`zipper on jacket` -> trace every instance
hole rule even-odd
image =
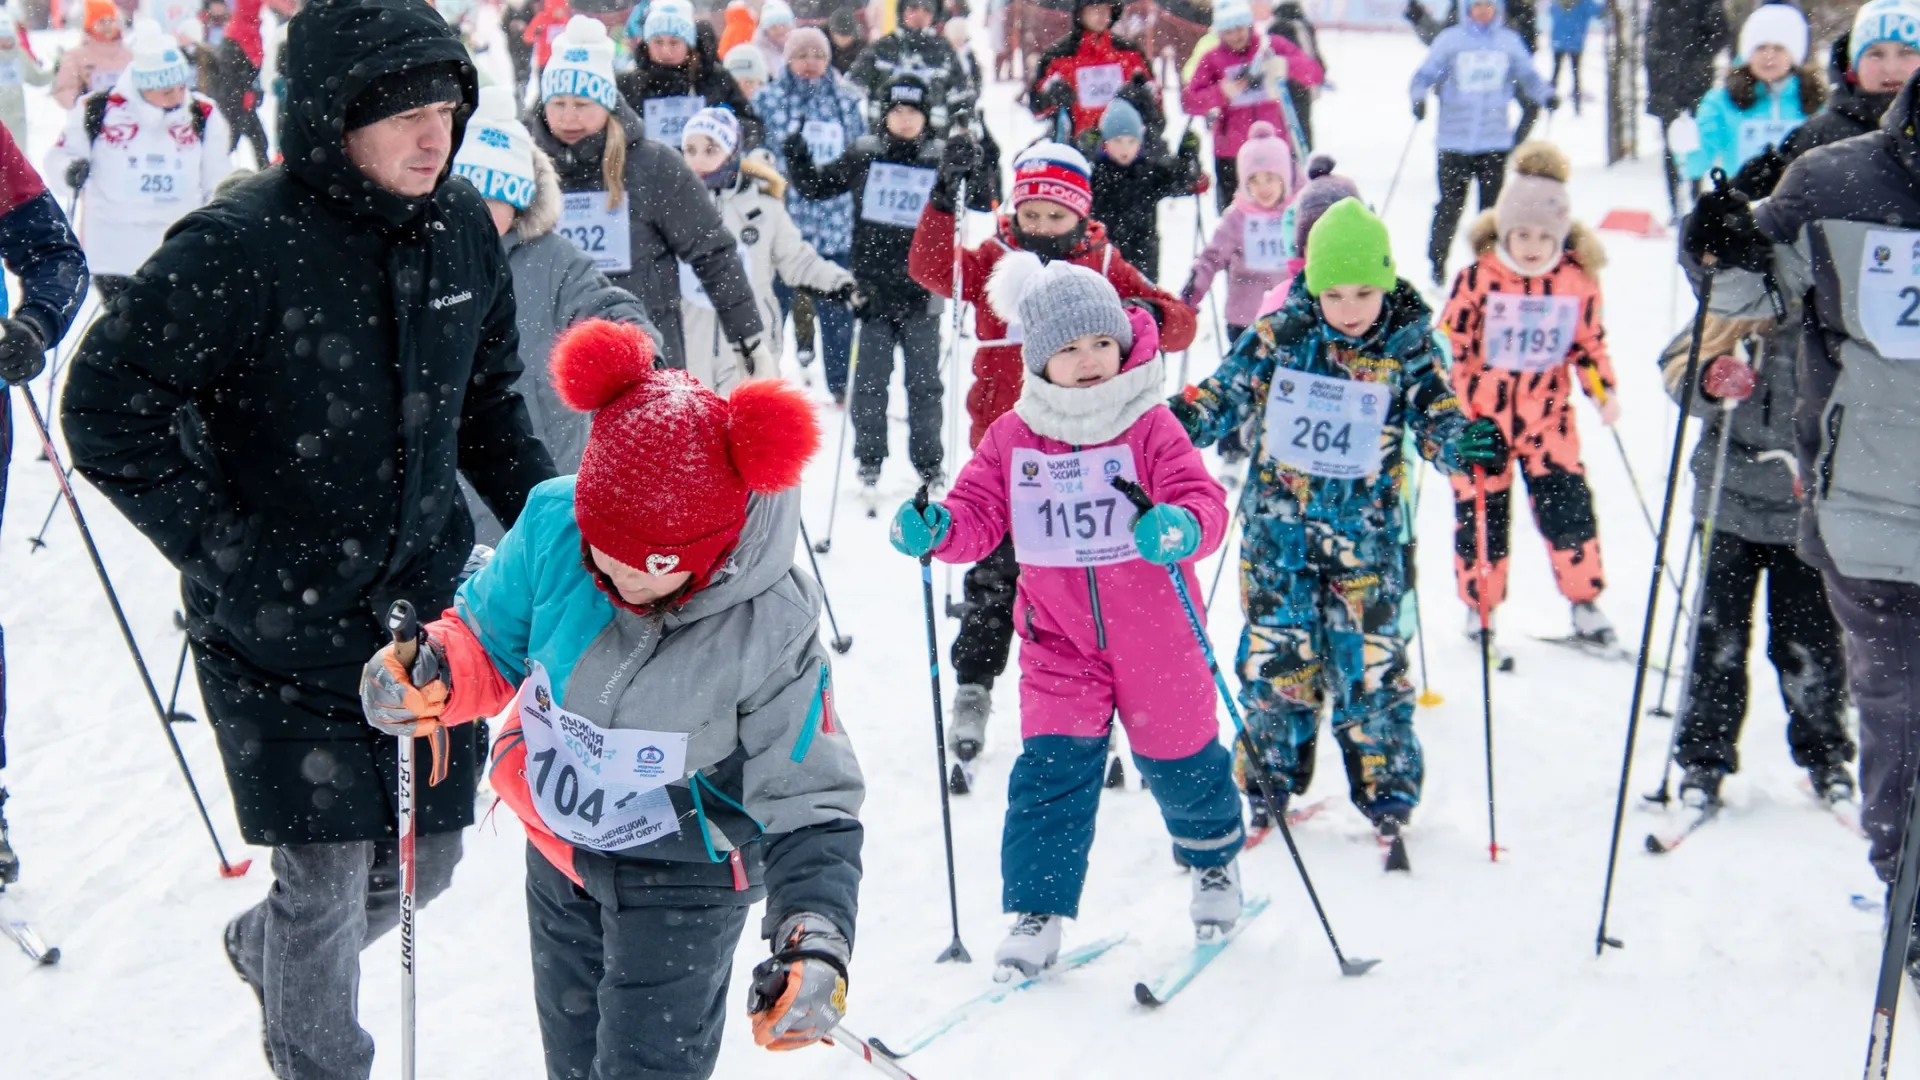
[[[1092,616],[1096,633],[1096,647],[1103,651],[1108,648],[1095,567],[1089,566],[1085,568]],[[1082,448],[1076,444],[1073,448],[1075,453],[1080,452]]]
[[[832,734],[829,701],[829,668],[823,660],[819,666],[819,675],[815,693],[801,732],[790,755],[792,763],[801,763],[808,753],[817,733]]]

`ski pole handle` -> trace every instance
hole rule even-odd
[[[1143,514],[1153,510],[1155,503],[1140,485],[1121,476],[1115,476],[1110,479],[1110,485],[1120,492]]]
[[[410,671],[418,653],[418,640],[419,622],[414,608],[409,601],[403,599],[394,601],[389,610],[386,623],[392,637],[396,658]]]
[[[929,504],[930,494],[930,486],[924,482],[918,489],[913,500],[913,506],[916,514],[923,514]],[[924,567],[930,567],[931,553],[928,554],[921,556],[919,560]]]

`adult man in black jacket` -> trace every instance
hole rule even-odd
[[[873,109],[870,119],[877,130],[881,126],[886,109],[882,104],[887,87],[894,79],[904,76],[926,83],[932,96],[929,112],[930,132],[936,137],[944,136],[954,115],[972,112],[977,93],[952,46],[933,28],[940,15],[941,0],[899,0],[897,29],[872,41],[859,55],[847,77],[867,93]]]
[[[509,269],[483,201],[468,184],[447,181],[449,162],[477,96],[476,74],[459,39],[423,0],[313,0],[289,27],[289,92],[280,135],[286,160],[181,221],[82,345],[66,391],[63,414],[75,464],[180,569],[201,685],[246,841],[275,846],[269,898],[230,923],[225,940],[231,962],[262,999],[268,1057],[279,1078],[361,1080],[371,1069],[373,1039],[356,1022],[358,951],[396,923],[394,745],[364,724],[357,688],[364,657],[385,641],[380,616],[400,597],[429,614],[446,608],[472,545],[472,525],[455,482],[456,466],[505,524],[515,520],[531,487],[555,472],[512,385],[520,374]],[[454,729],[445,782],[419,790],[417,868],[422,901],[446,888],[473,810],[479,754],[471,729]]]
[[[1681,208],[1678,194],[1681,182],[1669,139],[1671,124],[1682,115],[1691,113],[1715,83],[1714,59],[1717,53],[1734,45],[1723,0],[1652,0],[1648,8],[1643,55],[1648,87],[1645,111],[1660,121],[1663,135],[1662,156],[1670,199],[1677,215]]]

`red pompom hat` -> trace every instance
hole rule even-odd
[[[799,390],[777,379],[747,381],[725,399],[702,386],[685,371],[653,368],[654,345],[642,328],[591,319],[572,328],[555,343],[549,368],[557,396],[575,410],[596,412],[576,480],[575,515],[585,543],[628,565],[660,576],[686,570],[695,574],[683,596],[705,586],[735,545],[744,526],[750,493],[773,494],[795,487],[821,441],[815,410]]]

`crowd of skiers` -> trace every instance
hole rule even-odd
[[[1469,634],[1495,657],[1518,469],[1578,645],[1616,649],[1574,396],[1609,428],[1621,418],[1595,232],[1574,218],[1566,154],[1528,133],[1570,63],[1575,110],[1595,0],[1551,0],[1551,75],[1540,71],[1533,6],[1481,0],[1406,13],[1430,51],[1408,83],[1415,124],[1435,99],[1438,197],[1420,284],[1400,274],[1384,222],[1313,141],[1311,103],[1329,78],[1310,23],[1289,3],[1260,26],[1247,0],[1160,5],[1172,65],[1129,36],[1111,0],[1015,4],[991,37],[994,73],[1025,54],[1020,99],[1050,131],[1006,160],[975,106],[985,85],[961,16],[933,0],[901,0],[885,14],[829,1],[741,0],[701,13],[687,0],[533,0],[501,10],[513,82],[484,86],[465,0],[311,0],[263,27],[263,0],[121,10],[85,0],[78,46],[42,65],[24,29],[0,19],[0,251],[22,292],[0,328],[0,380],[27,384],[97,286],[100,311],[74,348],[58,410],[74,467],[178,568],[194,663],[244,839],[274,849],[270,893],[226,927],[226,956],[260,1001],[266,1057],[280,1078],[366,1077],[374,1044],[357,1019],[359,952],[398,921],[394,737],[414,738],[435,779],[420,790],[411,871],[422,904],[450,885],[482,778],[524,823],[536,1008],[550,1077],[711,1075],[735,946],[757,901],[769,950],[748,995],[757,1042],[781,1050],[830,1035],[845,1009],[861,867],[863,784],[818,629],[820,585],[795,567],[801,473],[822,445],[816,404],[779,376],[789,318],[801,364],[849,418],[861,497],[876,504],[891,442],[888,395],[898,365],[917,497],[892,511],[888,537],[903,555],[966,565],[948,739],[966,767],[985,747],[995,685],[1019,641],[1019,734],[1002,839],[1003,975],[1045,970],[1077,912],[1116,718],[1192,883],[1190,918],[1204,940],[1241,919],[1240,850],[1309,787],[1322,711],[1341,747],[1352,803],[1389,839],[1413,822],[1425,780],[1408,659],[1419,460],[1444,473],[1454,494],[1456,583]],[[1686,265],[1711,311],[1658,358],[1669,392],[1702,419],[1693,534],[1703,565],[1673,750],[1685,802],[1711,808],[1738,760],[1754,602],[1761,583],[1793,757],[1820,798],[1852,800],[1856,705],[1864,822],[1877,870],[1891,882],[1917,767],[1920,499],[1904,481],[1920,296],[1920,146],[1912,132],[1920,0],[1869,0],[1818,67],[1806,17],[1782,2],[1756,7],[1732,34],[1719,0],[1655,0],[1647,54]],[[1237,531],[1242,630],[1233,663],[1247,738],[1223,745],[1194,566]],[[1212,192],[1219,213],[1182,279],[1163,286],[1159,204]],[[972,309],[966,455],[947,426],[947,303]],[[1170,395],[1162,354],[1188,350],[1214,290],[1224,292],[1220,366]],[[68,122],[35,172],[20,84],[51,85]],[[383,616],[400,599],[429,616],[411,662],[388,640]],[[1199,452],[1247,464],[1235,507]],[[1466,264],[1449,277],[1461,217],[1477,184]],[[966,213],[994,214],[992,234],[967,247]],[[0,818],[0,887],[19,872]],[[233,169],[244,137],[259,169]]]

